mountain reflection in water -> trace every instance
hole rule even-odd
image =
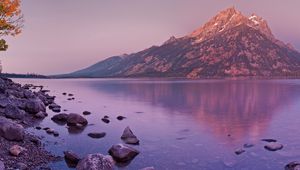
[[[110,95],[117,95],[123,97],[125,101],[128,99],[150,103],[155,106],[159,106],[167,109],[169,114],[181,113],[190,115],[201,124],[205,125],[212,133],[218,137],[223,138],[230,134],[233,140],[242,138],[246,135],[251,136],[253,140],[258,140],[258,138],[268,126],[273,117],[282,106],[286,106],[293,101],[295,97],[299,96],[299,89],[291,84],[275,83],[271,80],[262,81],[260,80],[242,80],[214,81],[192,82],[188,83],[180,81],[175,82],[173,81],[147,81],[133,80],[118,82],[113,80],[108,82],[98,83],[91,82],[90,86]]]

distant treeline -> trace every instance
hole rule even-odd
[[[0,73],[1,78],[2,77],[13,78],[46,78],[44,79],[48,78],[49,78],[49,77],[42,75],[35,74],[33,73],[23,74],[7,73]]]

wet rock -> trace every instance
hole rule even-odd
[[[55,131],[54,130],[53,134],[56,138],[57,137],[59,136],[59,132]]]
[[[69,167],[75,168],[81,159],[77,154],[71,151],[64,151],[64,158]]]
[[[72,93],[68,94],[68,96],[74,96],[74,94],[70,94]]]
[[[106,124],[110,123],[110,120],[107,118],[103,118],[101,119],[104,123],[108,123]]]
[[[46,130],[46,133],[51,134],[55,133],[54,132],[54,130],[50,128]]]
[[[50,119],[53,120],[55,122],[60,122],[58,123],[65,122],[66,123],[68,118],[68,114],[64,113],[60,113],[60,114],[55,115]]]
[[[35,114],[41,111],[43,112],[47,111],[46,110],[44,103],[39,99],[30,99],[26,101],[25,110],[26,112],[30,113]]]
[[[19,156],[19,154],[20,154],[24,151],[26,151],[26,149],[18,145],[13,145],[9,150],[10,154],[14,156]]]
[[[67,95],[67,93],[65,92],[63,93],[61,94],[63,95]]]
[[[55,107],[51,109],[52,111],[57,113],[61,112],[61,108],[57,107]]]
[[[247,143],[242,146],[245,148],[250,148],[254,146],[254,144],[248,143]]]
[[[43,128],[39,126],[36,126],[35,129],[40,130]]]
[[[261,139],[261,141],[270,142],[277,142],[277,140],[273,139]]]
[[[97,153],[99,154],[90,154],[86,156],[86,157],[81,160],[80,161],[76,167],[77,170],[113,170],[114,164],[112,158],[109,156],[105,156],[101,154]]]
[[[131,127],[126,127],[124,130],[122,135],[121,138],[126,144],[132,144],[137,145],[139,144],[139,140],[133,133],[130,128]]]
[[[104,132],[100,132],[102,133],[89,133],[88,136],[92,138],[98,138],[96,139],[102,138],[106,136],[106,133]]]
[[[294,162],[296,161],[292,162],[291,162],[285,166],[285,170],[300,170],[300,162]]]
[[[117,116],[117,117],[118,120],[122,120],[126,118],[127,117],[121,116]]]
[[[154,167],[146,167],[141,169],[139,170],[155,170]]]
[[[90,115],[92,113],[88,111],[84,111],[83,114],[84,115]]]
[[[102,118],[107,119],[110,117],[106,115]]]
[[[13,141],[22,141],[24,138],[24,128],[20,125],[13,122],[5,118],[0,117],[0,136],[1,136],[8,140]]]
[[[25,111],[21,110],[17,107],[15,105],[9,104],[8,104],[5,109],[5,111],[4,109],[5,115],[7,118],[16,119],[22,120],[25,116],[26,112],[25,114]]]
[[[283,145],[279,143],[275,142],[272,142],[268,143],[268,144],[264,146],[264,148],[270,151],[274,151],[281,150],[283,147]]]
[[[20,162],[18,163],[17,163],[15,168],[18,170],[29,170],[28,166],[25,164]]]
[[[139,151],[131,147],[123,145],[124,144],[116,144],[111,147],[108,152],[117,162],[126,162],[130,161],[136,157],[139,153]]]
[[[243,149],[237,149],[236,151],[235,149],[235,154],[238,155],[239,155],[245,152],[245,150]]]
[[[5,170],[5,166],[3,162],[1,160],[0,162],[0,170]]]
[[[54,108],[61,108],[61,106],[55,103],[53,103],[48,106],[50,110],[51,109],[52,110]]]
[[[43,111],[39,112],[36,114],[35,113],[35,117],[39,119],[43,119],[49,115],[45,112],[41,112]]]
[[[67,125],[70,126],[79,126],[77,127],[81,126],[85,126],[89,123],[88,122],[85,118],[78,114],[72,113],[68,115],[67,121]]]

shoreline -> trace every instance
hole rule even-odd
[[[12,81],[11,79],[0,77],[0,154],[0,170],[9,169],[49,169],[48,165],[49,163],[62,160],[62,158],[54,155],[45,149],[46,148],[42,145],[43,137],[29,133],[27,128],[34,127],[46,117],[48,116],[46,112],[46,106],[54,102],[55,98],[54,96],[49,96],[43,88],[42,86],[26,85],[22,86],[19,84]],[[31,91],[30,88],[40,89],[36,91]]]

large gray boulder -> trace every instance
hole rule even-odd
[[[137,145],[139,144],[139,139],[135,136],[130,128],[131,127],[126,127],[124,130],[122,135],[121,138],[126,144],[130,144]]]
[[[84,127],[85,126],[88,124],[88,121],[82,116],[78,114],[72,113],[71,112],[68,116],[67,121],[67,125],[70,126]]]
[[[108,152],[117,162],[127,162],[132,160],[136,156],[139,154],[139,151],[131,147],[121,144],[116,144],[111,147]]]
[[[24,138],[24,128],[20,125],[13,122],[5,118],[0,117],[0,136],[1,136],[8,140],[13,141],[22,141]]]
[[[41,111],[44,112],[46,111],[46,108],[43,102],[39,99],[31,99],[27,100],[25,107],[25,110],[29,113],[35,114]]]
[[[97,153],[98,154],[90,154],[88,155],[80,161],[76,167],[77,170],[113,170],[114,164],[112,158],[109,156],[105,156],[101,154]]]
[[[7,105],[4,111],[5,115],[7,118],[16,119],[22,120],[25,116],[25,114],[26,114],[24,110],[20,110],[17,106],[10,104],[8,105]]]

